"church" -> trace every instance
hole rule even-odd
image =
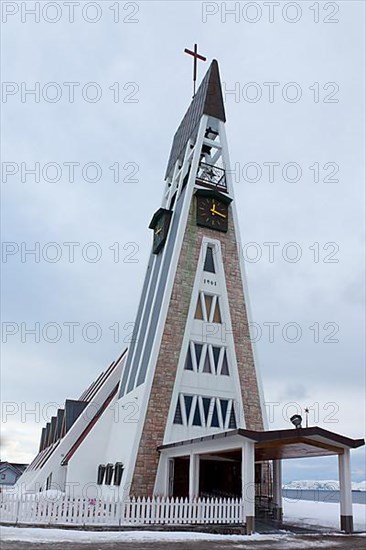
[[[193,499],[197,497],[242,498],[244,502],[244,518],[247,534],[255,530],[255,516],[262,498],[270,502],[277,520],[282,519],[281,460],[290,458],[338,455],[341,501],[341,529],[352,532],[352,516],[350,450],[364,444],[363,439],[354,440],[317,427],[301,428],[301,417],[291,429],[271,431],[267,429],[261,380],[254,357],[249,329],[246,278],[241,251],[238,218],[225,130],[226,117],[218,64],[213,60],[175,134],[165,174],[162,203],[151,218],[152,247],[135,321],[132,343],[76,400],[67,399],[64,406],[42,429],[39,452],[17,483],[24,492],[36,492],[53,488],[74,496],[112,497],[117,498],[164,496]]]

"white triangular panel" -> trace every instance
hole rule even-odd
[[[164,443],[170,443],[230,429],[230,419],[235,414],[235,425],[231,422],[232,428],[245,427],[242,402],[242,397],[234,344],[220,240],[203,237],[185,331],[170,408],[166,429]],[[212,249],[215,272],[204,270],[208,247]],[[206,262],[206,269],[210,267],[210,262]]]

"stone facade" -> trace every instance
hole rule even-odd
[[[262,430],[263,426],[259,394],[247,318],[237,245],[233,220],[230,215],[228,233],[222,233],[206,228],[198,227],[195,222],[195,197],[193,197],[186,229],[181,250],[159,354],[157,362],[135,467],[131,490],[131,495],[152,496],[155,482],[159,458],[157,447],[162,445],[176,376],[176,371],[180,355],[202,241],[203,236],[212,237],[221,241],[235,346],[244,405],[244,413],[247,429]]]

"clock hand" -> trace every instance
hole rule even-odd
[[[226,219],[226,215],[223,214],[219,212],[215,209],[215,207],[211,208],[210,210],[215,216],[215,214],[225,219]]]
[[[160,234],[162,230],[161,226],[160,228],[158,228],[155,232],[155,234],[156,236]]]

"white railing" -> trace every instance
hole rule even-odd
[[[61,525],[70,524],[79,525],[89,525],[102,524],[106,526],[123,526],[163,524],[241,524],[245,523],[244,512],[244,501],[239,499],[209,499],[199,498],[191,500],[180,498],[134,498],[122,501],[105,498],[106,499],[73,498],[66,496],[55,499],[51,499],[41,495],[26,495],[20,496],[2,494],[0,498],[0,522],[5,523],[18,524]]]

